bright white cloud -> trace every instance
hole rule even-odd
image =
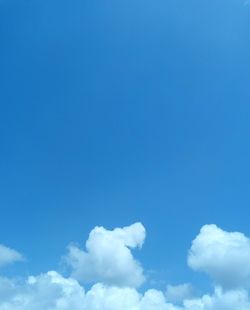
[[[85,305],[86,309],[93,310],[100,310],[98,309],[107,310],[163,310],[167,309],[163,293],[156,290],[151,290],[147,291],[144,295],[140,294],[136,289],[130,288],[112,287],[101,284],[95,284],[92,288],[86,295],[86,301]]]
[[[140,224],[135,224],[130,226],[109,231],[101,227],[96,228],[92,231],[86,244],[86,252],[76,248],[84,258],[84,264],[80,258],[81,263],[79,267],[92,268],[89,278],[94,281],[95,276],[100,282],[95,284],[87,290],[74,278],[66,278],[54,270],[38,276],[32,276],[22,282],[0,277],[0,310],[122,310],[250,310],[249,287],[243,287],[248,280],[242,276],[241,267],[247,272],[248,260],[248,238],[242,234],[225,232],[214,225],[207,225],[202,228],[200,233],[193,242],[189,253],[188,262],[193,269],[205,271],[221,284],[215,287],[213,294],[206,294],[198,298],[192,298],[193,288],[189,283],[176,286],[168,285],[166,293],[154,289],[150,289],[143,293],[130,283],[133,274],[125,275],[124,259],[134,267],[126,270],[140,270],[139,274],[143,277],[142,267],[135,261],[131,253],[131,248],[141,247],[145,238],[145,228]],[[233,274],[238,279],[237,283],[244,283],[244,285],[232,288],[224,285],[224,275],[228,272],[231,265]],[[102,268],[110,268],[109,277]],[[114,244],[118,247],[119,254],[116,255]],[[72,257],[70,252],[68,258],[72,264]],[[119,265],[119,258],[124,262]],[[83,273],[85,281],[88,278]],[[115,278],[118,283],[112,283]],[[222,264],[224,258],[226,266]],[[72,265],[74,272],[76,267]],[[232,255],[231,260],[227,260]],[[218,275],[223,275],[222,279]],[[222,269],[221,273],[217,272]],[[98,256],[101,262],[98,261]]]
[[[101,227],[97,227],[92,230],[86,243],[86,251],[80,249],[79,247],[70,245],[66,260],[73,270],[72,275],[75,278],[81,281],[94,282],[102,282],[113,285],[137,287],[141,285],[144,281],[144,277],[142,268],[132,255],[131,250],[137,247],[141,248],[145,238],[145,229],[142,224],[138,223],[122,228],[117,228],[111,231]]]
[[[5,246],[0,244],[0,267],[2,267],[9,264],[19,261],[22,261],[23,259],[22,255],[16,251]]]
[[[238,232],[226,232],[214,225],[205,225],[201,230],[199,235],[195,239],[189,252],[188,263],[191,268],[197,271],[203,271],[209,275],[219,284],[225,288],[242,287],[249,285],[250,281],[250,239]]]

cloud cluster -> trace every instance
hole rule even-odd
[[[193,296],[194,288],[189,284],[183,284],[175,286],[169,285],[165,292],[153,289],[143,292],[137,287],[145,280],[141,266],[132,255],[132,249],[142,246],[145,238],[145,230],[141,223],[137,223],[128,227],[115,229],[110,231],[98,226],[92,230],[87,241],[85,250],[75,246],[70,246],[66,260],[72,269],[72,275],[68,278],[55,271],[51,271],[37,276],[31,276],[26,280],[18,281],[0,277],[0,310],[104,310],[236,310],[250,310],[249,287],[249,260],[250,254],[249,239],[241,233],[227,232],[214,225],[207,225],[203,227],[198,235],[194,240],[188,255],[188,264],[193,270],[204,272],[214,280],[214,292],[197,297]],[[88,290],[84,289],[83,284],[79,280],[83,282],[96,282]],[[18,256],[13,260],[9,259],[9,263],[22,258]],[[0,252],[0,261],[4,259],[1,256],[5,251]]]
[[[0,301],[0,310],[53,310],[104,310],[151,310],[168,309],[165,303],[165,299],[162,293],[155,290],[149,290],[142,296],[135,288],[110,286],[98,283],[93,286],[89,291],[85,292],[82,286],[75,280],[71,278],[67,279],[54,271],[36,277],[30,277],[21,287],[17,285],[11,288],[8,296],[8,300]]]

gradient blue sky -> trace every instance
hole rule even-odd
[[[30,262],[19,267],[22,273],[38,273],[55,267],[67,244],[72,241],[84,242],[89,232],[96,224],[111,228],[141,221],[147,229],[148,235],[143,251],[137,255],[145,267],[160,272],[156,277],[173,281],[191,280],[185,259],[190,243],[203,224],[215,223],[225,229],[243,231],[250,236],[249,217],[250,193],[249,189],[250,127],[250,6],[239,0],[60,0],[0,0],[0,7],[0,185],[0,241],[24,253]]]

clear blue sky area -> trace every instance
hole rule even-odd
[[[30,265],[17,266],[25,273],[36,273],[55,268],[68,243],[74,241],[83,243],[89,231],[98,224],[108,228],[119,227],[141,221],[149,233],[140,259],[145,267],[160,272],[159,277],[184,281],[189,279],[185,259],[190,243],[202,225],[214,223],[226,230],[238,230],[250,235],[249,217],[250,189],[250,142],[250,5],[240,0],[26,0],[0,0],[0,215],[0,230],[1,242],[25,253]]]

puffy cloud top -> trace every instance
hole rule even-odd
[[[226,232],[214,225],[205,225],[193,242],[189,254],[188,263],[191,268],[197,271],[203,271],[209,275],[219,284],[225,288],[240,287],[249,285],[250,281],[250,239],[243,234],[238,232]]]
[[[144,282],[144,277],[142,268],[138,262],[134,258],[131,252],[131,249],[142,246],[146,235],[145,229],[141,223],[136,223],[130,226],[122,228],[117,228],[111,231],[101,227],[97,227],[92,230],[86,243],[86,251],[82,250],[76,246],[69,246],[69,252],[66,259],[68,263],[72,268],[72,277],[73,277],[81,281],[94,282],[102,282],[111,285],[138,287]]]
[[[19,261],[22,261],[23,259],[22,255],[16,251],[5,246],[0,244],[0,267],[2,267],[9,264]]]

